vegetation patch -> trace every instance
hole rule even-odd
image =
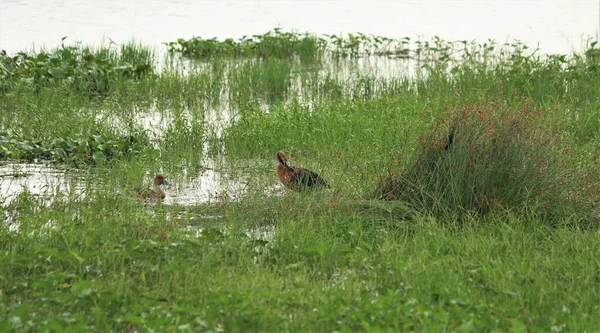
[[[154,63],[153,55],[137,45],[132,44],[125,44],[118,50],[114,48],[103,48],[96,50],[87,47],[69,46],[64,45],[51,51],[42,51],[35,53],[19,52],[12,56],[7,55],[3,50],[0,54],[0,91],[7,92],[16,84],[32,85],[36,87],[63,86],[76,91],[96,96],[105,96],[115,81],[126,80],[136,80],[153,73]]]
[[[10,194],[0,207],[0,331],[292,331],[419,331],[584,332],[600,328],[598,282],[600,278],[600,235],[597,231],[600,146],[600,54],[594,42],[582,53],[547,55],[518,42],[509,43],[379,38],[358,33],[341,37],[297,34],[275,30],[265,35],[228,41],[198,39],[169,45],[173,53],[158,62],[149,48],[133,44],[93,48],[83,45],[0,57],[0,159],[46,159],[93,167],[71,176],[71,170],[51,170],[42,175],[8,162],[2,168],[0,196]],[[327,179],[331,189],[301,193],[285,190],[277,178],[275,152],[285,149],[294,165],[312,169]],[[157,173],[168,178],[165,202],[143,202],[130,193],[134,186],[150,187]],[[218,202],[207,204],[197,197],[214,192]]]
[[[148,152],[153,149],[149,147],[148,140],[135,136],[131,136],[114,138],[104,135],[78,136],[63,138],[55,138],[51,140],[37,140],[27,139],[5,133],[0,133],[0,159],[15,159],[34,160],[38,159],[72,163],[78,165],[87,165],[102,164],[111,160],[138,154],[143,151]]]
[[[439,117],[429,132],[421,138],[418,149],[405,170],[399,171],[392,168],[390,174],[382,179],[376,197],[388,200],[402,200],[421,210],[440,215],[460,215],[466,212],[485,214],[495,211],[504,211],[531,215],[555,223],[560,221],[583,222],[597,224],[600,195],[600,179],[594,178],[588,168],[574,166],[569,157],[570,148],[565,142],[562,133],[552,130],[541,111],[533,108],[526,102],[516,109],[495,104],[481,105],[468,105],[462,108],[448,110]]]
[[[307,33],[302,34],[291,32],[284,32],[280,29],[276,28],[261,35],[245,36],[237,40],[229,38],[221,41],[216,38],[206,39],[199,37],[194,37],[188,40],[181,38],[174,42],[169,42],[165,43],[170,53],[179,53],[186,57],[193,58],[232,57],[248,57],[271,58],[290,59],[297,57],[302,60],[313,60],[319,57],[324,50],[325,44],[323,40],[311,34]]]
[[[443,60],[450,59],[454,54],[469,55],[476,44],[465,41],[452,42],[436,37],[429,41],[418,40],[412,41],[410,37],[396,38],[370,35],[358,32],[344,35],[317,35],[309,33],[288,32],[282,31],[279,27],[262,34],[244,36],[237,40],[230,38],[225,39],[194,37],[188,40],[181,38],[174,42],[164,42],[170,53],[178,53],[186,57],[201,59],[220,57],[253,57],[264,58],[297,59],[304,61],[322,60],[323,55],[334,59],[345,58],[354,58],[370,56],[384,56],[398,58],[430,59]],[[491,42],[482,48],[488,54],[496,48]]]

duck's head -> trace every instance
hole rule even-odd
[[[165,185],[169,185],[169,184],[165,177],[161,175],[156,175],[154,179],[154,185],[156,186]]]
[[[281,150],[279,151],[278,151],[276,155],[279,162],[281,164],[285,166],[288,166],[287,157],[285,153]]]

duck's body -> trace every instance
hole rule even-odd
[[[141,190],[136,193],[136,196],[141,199],[157,199],[164,200],[166,196],[164,190],[155,188],[156,189],[145,189]]]
[[[323,178],[313,171],[303,168],[290,166],[287,161],[287,157],[283,151],[279,151],[277,154],[278,161],[277,170],[278,175],[282,183],[287,187],[293,190],[298,191],[315,188],[323,187],[328,188],[329,186],[327,182]]]
[[[157,199],[164,200],[166,196],[165,192],[162,188],[162,185],[168,185],[168,183],[164,176],[160,175],[156,175],[154,179],[154,189],[145,189],[136,191],[136,197],[143,199]]]

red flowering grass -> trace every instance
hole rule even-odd
[[[380,199],[406,201],[416,208],[438,215],[460,216],[465,212],[480,214],[499,212],[523,213],[555,222],[564,221],[596,221],[596,208],[598,200],[598,182],[589,178],[590,173],[570,167],[568,156],[569,148],[564,142],[561,134],[554,131],[547,125],[541,112],[524,103],[519,109],[513,109],[495,105],[468,105],[460,109],[446,110],[434,123],[430,131],[420,139],[419,148],[404,171],[393,171],[381,180],[376,194]]]

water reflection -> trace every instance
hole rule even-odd
[[[210,203],[218,201],[235,201],[240,200],[245,193],[247,182],[228,174],[216,160],[211,159],[204,161],[205,169],[198,174],[189,175],[185,169],[182,176],[177,178],[177,183],[173,182],[167,193],[164,204],[193,205],[205,203]]]
[[[49,201],[58,193],[80,197],[84,195],[83,176],[76,174],[73,169],[63,168],[55,165],[44,163],[28,163],[0,162],[0,203],[5,206],[11,203],[20,194],[25,191]]]

